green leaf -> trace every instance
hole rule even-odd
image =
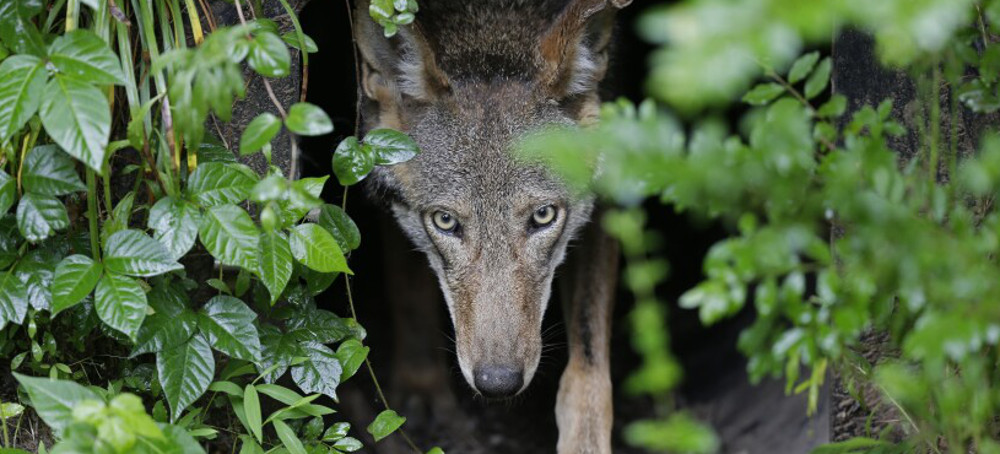
[[[344,437],[334,443],[334,449],[344,452],[355,452],[359,450],[363,447],[362,443],[358,440],[354,438],[350,437]]]
[[[215,364],[210,345],[202,335],[196,334],[189,339],[186,343],[173,349],[163,350],[157,353],[157,365],[159,380],[171,409],[171,420],[175,421],[187,407],[199,398],[207,389],[215,373]]]
[[[347,436],[351,424],[344,422],[339,422],[328,427],[321,437],[322,441],[327,442],[334,442]]]
[[[396,431],[407,419],[400,416],[393,410],[383,410],[367,428],[368,433],[372,435],[377,442]]]
[[[18,324],[23,323],[29,305],[27,292],[26,288],[13,270],[0,272],[0,328],[11,322]]]
[[[0,168],[0,219],[6,214],[17,199],[16,186],[16,181]],[[0,263],[0,268],[5,268],[6,266]]]
[[[243,393],[244,414],[250,430],[258,441],[262,441],[262,417],[259,396],[255,387],[253,384],[247,384]]]
[[[214,257],[224,264],[232,266],[238,266],[251,271],[258,270],[259,237],[260,233],[247,212],[241,208],[234,205],[220,205],[210,208],[206,212],[199,231],[199,235],[203,244]]]
[[[847,107],[847,98],[843,95],[839,94],[835,94],[817,110],[817,115],[824,118],[834,118],[842,116],[845,112]]]
[[[832,60],[828,57],[822,60],[816,69],[808,79],[806,82],[805,87],[804,94],[807,99],[811,99],[817,96],[825,90],[829,84],[832,67]]]
[[[99,174],[103,171],[106,147],[109,141],[111,121],[110,110],[107,98],[98,88],[78,80],[56,75],[47,84],[43,95],[40,116],[43,125],[51,138],[68,154],[79,160]]]
[[[259,262],[260,266],[259,273],[261,279],[271,296],[271,305],[275,303],[288,283],[292,275],[293,269],[292,255],[289,243],[285,235],[279,231],[263,232],[260,238],[260,255]]]
[[[153,230],[153,237],[165,246],[174,260],[178,260],[188,252],[195,243],[198,233],[198,229],[202,222],[202,215],[199,209],[188,201],[169,196],[160,200],[150,208],[148,223],[148,227]]]
[[[53,196],[59,196],[86,190],[85,186],[78,176],[73,159],[63,152],[56,145],[45,145],[36,147],[29,152],[23,164],[23,184],[26,191],[42,195]]]
[[[819,59],[820,55],[818,51],[815,51],[801,56],[794,62],[788,74],[788,84],[795,84],[804,79],[813,71]]]
[[[169,251],[158,241],[137,230],[124,230],[112,234],[107,240],[104,247],[104,265],[111,272],[140,277],[151,277],[175,270],[183,269],[183,266],[176,262]]]
[[[344,256],[331,234],[316,224],[309,223],[299,225],[289,230],[289,239],[292,255],[300,262],[313,270],[326,273],[333,272],[339,272],[352,273],[348,267]]]
[[[114,53],[102,39],[89,30],[78,29],[57,37],[49,47],[49,60],[58,70],[62,74],[88,83],[101,85],[124,84],[125,77],[120,65],[118,57]]]
[[[262,32],[253,38],[250,44],[250,52],[247,61],[251,68],[263,76],[271,78],[278,78],[290,75],[290,65],[291,59],[290,54],[286,45],[277,35],[271,32]]]
[[[14,373],[14,377],[23,386],[31,400],[31,405],[42,419],[53,431],[56,436],[60,436],[63,430],[74,422],[73,409],[80,403],[86,401],[102,401],[100,396],[83,386],[71,381],[32,377]]]
[[[25,193],[17,206],[17,224],[22,236],[32,243],[37,243],[53,235],[55,232],[69,227],[68,214],[64,205],[57,199],[53,197],[31,193]]]
[[[15,55],[0,62],[0,142],[6,141],[24,126],[27,122],[39,109],[47,77],[43,61],[35,56],[27,55]]]
[[[77,254],[66,257],[60,262],[55,271],[55,275],[52,286],[52,304],[51,311],[53,316],[64,310],[77,304],[93,291],[101,277],[102,271],[100,264],[95,262],[89,257]]]
[[[317,222],[322,227],[326,229],[336,240],[342,251],[349,251],[357,249],[360,245],[361,241],[360,231],[355,223],[340,206],[329,204],[324,204],[321,208]]]
[[[15,271],[25,288],[30,306],[38,310],[50,310],[52,299],[51,289],[56,268],[61,254],[54,254],[52,250],[37,249],[27,253],[18,263]]]
[[[219,295],[209,300],[199,313],[198,324],[201,331],[215,349],[232,357],[253,362],[259,361],[261,356],[261,346],[258,332],[253,322],[256,318],[256,313],[240,300],[231,296]]]
[[[251,191],[258,181],[256,174],[247,166],[240,164],[216,163],[204,163],[199,165],[189,177],[188,190],[196,202],[205,207],[227,204],[239,204],[248,198]]]
[[[391,165],[405,162],[418,155],[420,151],[415,141],[406,134],[392,129],[376,129],[367,133],[363,141],[371,147],[375,165]]]
[[[32,17],[40,11],[40,2],[22,1],[5,1],[0,3],[0,39],[16,53],[30,54],[38,56],[44,56],[46,52],[43,39],[37,28],[32,21]]]
[[[293,358],[303,356],[303,352],[299,344],[293,336],[285,335],[278,329],[269,325],[261,326],[260,335],[261,333],[262,357],[260,362],[261,372],[271,370],[262,376],[267,383],[273,383],[285,373],[291,364]],[[263,388],[259,389],[264,392]]]
[[[135,338],[136,334],[146,315],[147,303],[146,295],[139,283],[131,278],[109,273],[105,273],[97,283],[94,305],[99,318],[110,327],[123,333],[131,339]]]
[[[355,137],[349,136],[342,141],[335,150],[332,160],[332,165],[334,173],[342,186],[349,186],[357,183],[364,179],[374,168],[374,158],[369,149],[361,146]]]
[[[280,420],[274,420],[272,423],[280,440],[290,454],[307,454],[307,452],[295,433],[287,424]]]
[[[300,45],[297,32],[293,31],[282,34],[281,38],[287,45],[296,49],[303,50],[302,46]],[[314,40],[307,35],[304,35],[305,47],[305,51],[308,53],[314,53],[318,52],[318,47]]]
[[[785,92],[784,87],[777,83],[764,83],[756,86],[741,99],[748,104],[759,106],[765,105],[767,104]]]
[[[335,355],[342,367],[342,371],[340,381],[343,382],[353,376],[364,362],[371,348],[362,345],[360,341],[356,339],[349,339],[340,344]]]
[[[318,342],[305,342],[300,345],[308,359],[300,364],[292,367],[291,372],[293,380],[304,393],[309,394],[317,393],[326,395],[337,401],[336,389],[339,384],[342,369],[334,352],[324,345]]]
[[[133,357],[147,353],[156,353],[166,349],[171,349],[186,343],[196,331],[198,326],[198,315],[185,308],[182,312],[175,314],[162,313],[158,312],[148,316],[136,335],[135,347],[129,357]],[[155,307],[150,293],[150,305]]]
[[[334,130],[333,123],[325,112],[319,107],[309,103],[301,102],[292,105],[289,110],[285,122],[286,127],[291,131],[297,134],[305,136],[316,136],[330,133]]]
[[[248,124],[241,135],[239,147],[240,155],[245,156],[255,153],[268,143],[280,132],[282,124],[281,119],[270,113],[266,112],[259,115]]]

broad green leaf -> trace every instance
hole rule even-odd
[[[184,268],[173,257],[163,244],[138,230],[123,230],[113,234],[108,238],[104,247],[104,266],[111,272],[140,277],[149,277]]]
[[[12,265],[21,256],[19,249],[24,240],[18,230],[16,218],[13,214],[4,214],[0,213],[0,270],[6,269]]]
[[[817,96],[825,90],[829,84],[831,71],[832,71],[832,62],[829,56],[822,60],[812,74],[807,80],[805,85],[804,94],[807,99],[811,99]]]
[[[49,60],[58,70],[62,74],[89,83],[101,85],[124,84],[125,78],[118,58],[105,42],[95,34],[88,30],[78,29],[57,37],[49,47]]]
[[[374,168],[374,158],[371,153],[369,148],[361,146],[358,141],[354,136],[349,136],[342,141],[335,150],[332,160],[333,171],[342,186],[349,186],[357,183],[364,179]]]
[[[15,55],[4,60],[0,65],[0,142],[6,141],[24,126],[27,122],[39,109],[47,77],[43,61],[35,56],[27,55]]]
[[[271,32],[263,32],[258,34],[253,39],[250,44],[250,51],[247,61],[251,68],[263,76],[271,78],[278,78],[290,75],[290,65],[291,59],[290,54],[286,45],[277,35]]]
[[[261,348],[259,334],[253,322],[256,318],[256,313],[240,300],[231,296],[219,295],[211,299],[200,311],[198,324],[201,331],[206,337],[213,348],[232,357],[253,362],[259,361],[261,356]]]
[[[291,31],[281,35],[282,40],[284,40],[286,44],[296,49],[303,50],[303,48],[300,44],[297,32]],[[314,40],[307,35],[304,35],[305,46],[304,50],[308,53],[314,53],[318,52],[318,47]]]
[[[315,105],[305,102],[301,102],[292,105],[285,120],[285,125],[290,131],[303,136],[316,136],[326,134],[332,132],[334,128],[332,122],[326,113],[322,109]]]
[[[273,231],[262,233],[260,238],[259,275],[261,279],[271,296],[271,305],[275,303],[288,283],[292,275],[293,269],[292,253],[286,236],[282,232]]]
[[[303,356],[304,354],[299,344],[293,336],[285,335],[278,329],[269,325],[261,326],[260,332],[261,336],[262,356],[260,363],[262,374],[266,383],[273,383],[283,376],[291,364],[293,358]],[[263,388],[259,389],[264,392]]]
[[[261,384],[256,386],[258,391],[286,405],[292,405],[303,399],[303,396],[296,392],[288,388],[274,384]]]
[[[258,441],[262,441],[262,417],[259,396],[255,387],[253,384],[247,384],[243,392],[244,415],[251,432]]]
[[[767,104],[785,92],[784,87],[777,83],[764,83],[756,86],[742,98],[743,101],[749,104],[758,106]]]
[[[240,449],[239,454],[265,454],[265,452],[261,446],[251,437],[247,435],[240,435],[241,445]]]
[[[147,317],[136,335],[135,347],[129,356],[133,357],[147,353],[156,353],[166,349],[171,349],[186,343],[196,331],[198,326],[198,317],[194,312],[185,309],[177,314],[162,313],[158,312]],[[152,293],[150,293],[150,305],[152,305]]]
[[[147,305],[146,295],[139,283],[131,278],[106,272],[100,279],[97,285],[94,302],[96,311],[100,319],[108,326],[123,333],[133,340],[146,315]]]
[[[324,345],[318,342],[305,342],[300,345],[308,359],[300,364],[291,368],[291,375],[296,384],[305,394],[319,393],[337,400],[336,389],[340,382],[342,369],[334,352]]]
[[[32,17],[40,11],[41,2],[23,1],[1,1],[0,6],[0,39],[12,50],[16,53],[44,56],[46,52],[45,44],[40,32],[32,21]]]
[[[794,62],[788,74],[788,83],[795,84],[804,79],[812,72],[819,60],[820,55],[818,51],[815,51],[801,56]]]
[[[339,345],[336,356],[342,368],[340,381],[343,382],[353,376],[364,362],[371,348],[362,345],[360,341],[356,339],[348,339]]]
[[[350,453],[351,452],[355,452],[359,450],[363,447],[362,443],[358,440],[354,438],[350,437],[344,437],[334,443],[334,449],[338,450],[338,451]]]
[[[47,84],[43,95],[40,116],[43,125],[51,138],[70,155],[79,160],[99,174],[103,171],[106,147],[108,143],[110,134],[111,118],[108,100],[98,88],[85,82],[59,75],[55,75]]]
[[[401,132],[391,129],[376,129],[367,133],[364,138],[363,142],[371,147],[375,165],[392,165],[408,161],[417,155],[420,151],[415,141],[407,135]]]
[[[292,254],[299,262],[316,271],[328,273],[333,272],[343,272],[353,274],[348,267],[344,256],[331,234],[317,224],[309,223],[299,225],[289,230],[289,240]]]
[[[6,214],[17,199],[16,186],[16,180],[0,169],[0,217],[2,217]],[[0,264],[0,268],[5,268],[5,265]]]
[[[817,114],[821,117],[828,118],[834,118],[839,117],[845,113],[847,106],[847,99],[844,95],[836,94],[830,97],[831,99],[818,108]]]
[[[130,221],[132,216],[135,199],[135,192],[130,192],[123,196],[115,206],[109,219],[106,219],[101,229],[101,240],[105,245],[110,236],[118,232],[128,229]]]
[[[50,310],[52,298],[51,290],[56,268],[59,262],[61,254],[50,249],[35,249],[24,255],[18,263],[15,272],[22,283],[25,287],[29,305],[36,310]]]
[[[69,227],[68,213],[63,203],[54,197],[30,193],[25,193],[17,206],[17,222],[19,230],[24,238],[33,243],[39,242],[53,235],[55,232]]]
[[[188,190],[196,202],[200,203],[203,207],[208,207],[225,204],[238,204],[247,199],[251,191],[256,184],[258,179],[251,169],[241,164],[215,163],[201,163],[190,176],[188,182]]]
[[[361,241],[360,231],[355,223],[340,206],[329,204],[324,204],[321,208],[317,222],[321,226],[330,232],[340,247],[342,251],[349,251],[357,249],[360,245]]]
[[[194,244],[197,238],[199,225],[202,221],[202,215],[199,209],[188,201],[169,196],[160,200],[150,208],[148,223],[148,227],[153,230],[153,237],[165,246],[174,260],[178,260],[186,254]]]
[[[340,422],[329,426],[323,434],[321,440],[325,442],[334,442],[347,436],[351,424],[344,422]]]
[[[372,435],[377,442],[396,431],[407,419],[400,416],[393,410],[383,410],[367,428],[368,433]]]
[[[23,323],[29,304],[26,288],[13,270],[0,272],[0,328],[8,323],[12,323],[19,324]]]
[[[181,416],[184,410],[204,393],[212,381],[215,371],[215,364],[209,342],[200,334],[195,334],[186,343],[175,348],[161,351],[157,353],[157,366],[159,379],[171,410],[171,420],[174,421]]]
[[[13,375],[24,388],[31,400],[31,405],[42,419],[53,431],[56,436],[60,436],[63,430],[73,422],[73,409],[80,403],[86,401],[103,401],[97,394],[85,387],[72,381],[64,380],[53,380],[46,378],[31,377],[15,373]]]
[[[77,304],[93,291],[101,277],[102,271],[100,264],[95,262],[89,257],[77,254],[66,257],[60,262],[55,271],[55,275],[52,286],[52,304],[51,311],[53,315]]]
[[[287,424],[280,420],[274,420],[272,423],[279,438],[284,446],[290,454],[307,454],[307,452],[295,433]]]
[[[282,124],[281,119],[270,113],[266,112],[259,115],[249,123],[241,135],[239,147],[239,151],[242,156],[253,154],[260,150],[264,145],[268,143],[280,132]]]
[[[300,220],[313,209],[318,208],[322,205],[322,199],[320,198],[324,186],[329,177],[324,175],[324,177],[304,178],[293,181],[287,193],[287,201],[280,206],[284,208],[283,213],[284,226],[293,225]]]
[[[307,307],[294,311],[287,320],[286,327],[289,336],[293,336],[300,341],[312,341],[327,344],[337,342],[353,334],[347,319],[341,318],[332,312],[325,310],[318,309],[308,304]]]
[[[224,264],[234,266],[238,266],[251,271],[258,270],[259,238],[260,232],[247,212],[241,208],[234,205],[219,205],[211,208],[206,211],[199,230],[199,235],[203,244],[214,257]]]

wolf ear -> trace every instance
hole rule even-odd
[[[608,49],[613,29],[615,12],[629,4],[632,0],[571,0],[542,36],[537,49],[536,60],[539,67],[539,83],[548,90],[548,95],[555,99],[561,100],[578,95],[596,95],[597,87],[607,69],[608,57]]]
[[[366,96],[379,104],[380,122],[391,124],[392,118],[381,118],[387,115],[398,119],[398,110],[404,99],[409,99],[421,102],[432,101],[439,98],[449,91],[449,80],[436,64],[434,56],[417,22],[400,28],[396,36],[389,38],[384,37],[381,27],[372,20],[369,14],[369,0],[363,0],[358,2],[355,12],[356,38],[362,61],[362,76],[361,85]]]

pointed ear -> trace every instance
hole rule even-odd
[[[536,54],[536,58],[539,69],[539,83],[548,90],[548,95],[555,99],[561,100],[578,95],[596,95],[598,83],[603,79],[608,64],[608,49],[613,29],[615,12],[629,4],[632,0],[572,0],[542,36]]]
[[[435,58],[417,22],[400,28],[396,36],[389,38],[384,37],[382,28],[372,20],[369,14],[369,0],[360,0],[357,5],[354,16],[356,41],[361,55],[362,76],[361,85],[366,97],[378,103],[381,123],[391,122],[393,116],[398,121],[402,102],[407,99],[423,102],[430,102],[443,96],[449,91],[450,81],[436,63]]]

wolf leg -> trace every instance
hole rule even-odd
[[[617,281],[619,248],[617,242],[605,234],[597,223],[587,226],[580,244],[567,264],[569,268],[562,288],[569,346],[569,360],[560,382],[556,408],[556,416],[559,433],[557,452],[561,454],[610,454],[613,416],[612,389],[610,378],[610,340],[611,318]]]

